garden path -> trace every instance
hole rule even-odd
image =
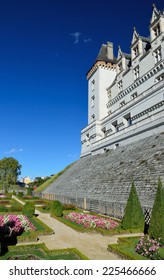
[[[38,218],[54,230],[54,234],[47,236],[40,236],[38,243],[44,243],[48,249],[57,249],[72,248],[76,248],[90,259],[93,260],[117,260],[122,259],[118,256],[108,251],[107,248],[108,244],[117,243],[118,237],[134,236],[139,234],[129,234],[109,236],[104,236],[98,233],[84,233],[78,232],[69,227],[53,218],[49,214],[45,213],[41,213],[40,211],[36,210],[35,214],[38,214]],[[18,200],[15,196],[14,198]],[[23,203],[19,200],[23,204]]]

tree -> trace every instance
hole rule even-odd
[[[122,221],[121,226],[124,229],[143,229],[144,227],[144,215],[141,206],[136,190],[136,189],[133,181],[131,187],[131,188],[129,196],[125,209],[125,213]]]
[[[151,238],[157,239],[160,238],[164,243],[164,190],[162,186],[162,182],[160,178],[158,180],[158,185],[156,194],[152,211],[150,223],[149,230],[148,232]]]
[[[0,174],[1,188],[5,189],[6,190],[10,187],[8,186],[14,185],[16,184],[18,176],[19,175],[21,174],[21,167],[22,167],[17,160],[11,157],[7,158],[6,157],[0,160]]]

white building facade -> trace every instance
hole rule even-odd
[[[94,64],[87,74],[88,84],[88,126],[82,130],[81,135],[82,148],[81,153],[81,157],[105,152],[109,149],[113,149],[130,143],[138,140],[164,131],[164,12],[159,11],[153,4],[153,10],[150,25],[150,37],[146,38],[139,35],[134,28],[130,54],[125,54],[119,46],[117,59],[113,55],[113,44],[108,42],[102,46]]]

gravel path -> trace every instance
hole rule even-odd
[[[48,249],[57,249],[72,248],[76,248],[90,259],[93,260],[120,260],[120,257],[108,251],[107,248],[108,244],[117,243],[118,237],[129,236],[134,236],[139,234],[129,234],[109,236],[104,236],[98,233],[84,233],[78,232],[69,227],[53,218],[49,214],[40,212],[36,209],[36,214],[38,214],[38,218],[54,230],[54,234],[47,236],[40,236],[38,243],[44,243]]]
[[[54,230],[55,234],[48,236],[40,236],[39,239],[40,242],[45,244],[49,249],[53,249],[76,248],[89,258],[89,259],[94,260],[120,260],[120,257],[108,251],[107,248],[108,244],[117,243],[118,237],[125,236],[130,236],[128,235],[122,235],[108,236],[104,236],[98,233],[84,233],[78,232],[60,222],[53,218],[48,214],[39,213],[36,211],[37,214],[39,214],[38,218]]]

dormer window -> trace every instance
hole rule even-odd
[[[153,52],[155,60],[155,64],[161,60],[162,58],[161,52],[161,48],[156,49],[154,52]]]
[[[153,35],[154,38],[160,35],[160,27],[159,22],[153,29],[153,31],[154,35],[153,33],[154,37]]]
[[[122,63],[121,61],[118,65],[118,72],[121,72],[123,69]]]
[[[133,54],[134,58],[139,54],[139,50],[138,45],[134,47],[133,50]]]

